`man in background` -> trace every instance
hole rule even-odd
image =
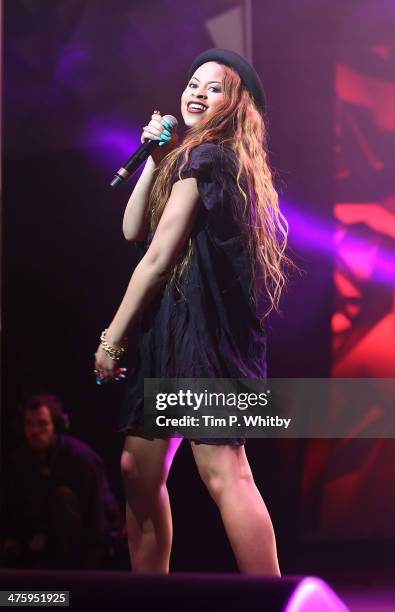
[[[44,567],[98,569],[102,567],[109,550],[111,533],[122,528],[119,507],[110,489],[102,460],[88,445],[65,433],[68,427],[67,415],[62,411],[60,401],[54,396],[47,393],[29,396],[21,407],[19,416],[23,433],[23,443],[10,454],[3,473],[5,483],[3,503],[3,563],[26,567]]]

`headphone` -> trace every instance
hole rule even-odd
[[[66,433],[70,428],[70,418],[63,408],[61,401],[54,395],[46,392],[39,392],[27,395],[26,394],[18,408],[17,413],[17,425],[18,433],[22,434],[24,431],[24,415],[27,410],[35,410],[43,405],[47,406],[51,415],[54,427],[56,433]]]

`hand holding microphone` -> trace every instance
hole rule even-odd
[[[158,164],[174,145],[178,139],[176,132],[178,124],[177,119],[171,115],[165,115],[162,119],[160,111],[154,111],[149,124],[143,128],[141,139],[142,144],[139,148],[118,171],[109,185],[115,187],[128,180],[141,164],[151,155],[155,163]]]
[[[178,136],[175,131],[177,128],[177,122],[174,117],[167,115],[162,118],[160,111],[155,110],[148,125],[144,126],[141,138],[142,143],[153,140],[158,142],[159,145],[150,154],[157,166],[178,141]],[[175,120],[176,122],[175,127],[173,127],[175,122],[170,120]]]

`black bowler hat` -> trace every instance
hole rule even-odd
[[[224,64],[232,68],[237,72],[246,88],[247,88],[260,112],[264,113],[266,109],[265,95],[261,81],[256,71],[242,56],[235,52],[230,50],[218,48],[213,48],[205,51],[198,56],[193,62],[189,70],[188,79],[190,79],[198,67],[207,62],[211,61],[215,61],[219,63]]]

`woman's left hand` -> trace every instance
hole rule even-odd
[[[101,344],[99,346],[95,354],[94,373],[96,377],[96,383],[99,385],[112,380],[117,381],[126,377],[125,376],[126,368],[122,368],[118,367],[118,362],[113,359],[106,353]]]

